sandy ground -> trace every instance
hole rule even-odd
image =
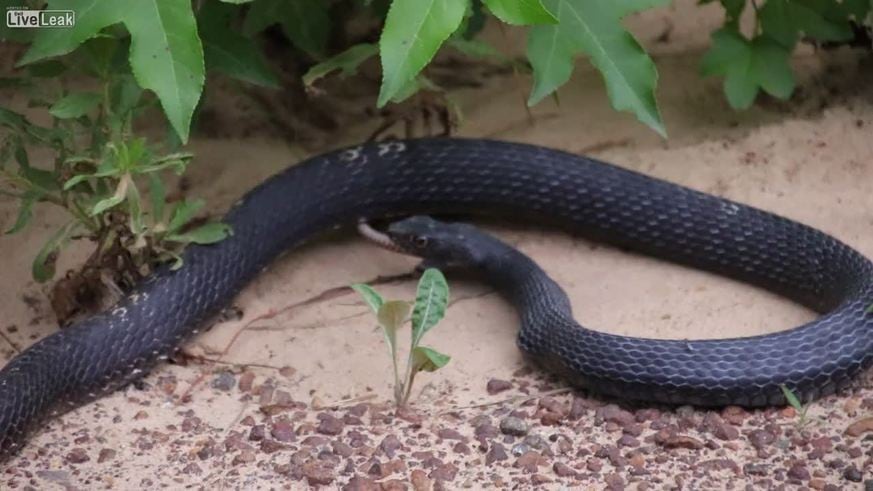
[[[411,409],[397,413],[390,406],[389,359],[366,306],[343,285],[409,272],[415,261],[377,249],[350,234],[327,239],[290,254],[267,271],[235,300],[243,317],[218,323],[185,347],[187,353],[207,360],[157,367],[140,386],[114,394],[50,422],[0,476],[0,489],[151,489],[155,488],[304,489],[310,485],[352,489],[513,488],[716,489],[768,488],[861,489],[873,487],[873,380],[864,376],[853,391],[812,404],[803,427],[793,410],[711,412],[616,406],[609,401],[563,390],[563,384],[527,367],[513,343],[518,323],[512,308],[485,286],[451,278],[453,303],[444,322],[426,338],[426,343],[453,356],[450,364],[436,375],[423,375]],[[717,80],[700,80],[696,64],[719,14],[711,8],[688,10],[686,3],[632,19],[631,26],[655,56],[661,73],[659,100],[671,138],[666,142],[628,116],[611,111],[598,75],[583,62],[560,95],[560,106],[548,101],[526,113],[522,100],[530,81],[509,75],[484,78],[480,87],[452,91],[467,116],[459,134],[527,142],[593,155],[646,173],[770,210],[818,227],[873,257],[873,162],[873,89],[869,59],[856,52],[799,53],[794,61],[801,88],[789,104],[766,100],[740,115],[727,108]],[[786,329],[813,318],[813,313],[768,293],[718,277],[637,256],[550,231],[491,228],[537,260],[569,292],[579,321],[590,328],[624,334],[676,339],[743,336]],[[29,267],[35,249],[64,217],[39,207],[37,225],[16,236],[0,236],[0,312],[0,363],[56,327],[43,287],[31,281]],[[192,193],[224,207],[267,176],[328,146],[305,150],[274,139],[197,139],[190,145],[197,158],[191,170]],[[416,281],[406,278],[377,286],[387,297],[411,298]],[[337,134],[332,145],[358,141],[377,124],[373,119]],[[511,52],[521,43],[514,32],[491,35]],[[0,201],[0,225],[14,219],[15,204]],[[64,257],[66,267],[82,256],[81,249]],[[671,26],[682,8],[683,24]],[[669,40],[657,41],[669,29]]]

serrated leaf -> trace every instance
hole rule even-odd
[[[431,348],[419,346],[413,349],[412,358],[412,367],[413,372],[419,372],[424,371],[429,372],[433,372],[447,365],[451,358],[450,356],[441,353]]]
[[[374,314],[378,314],[380,307],[384,304],[384,300],[381,295],[368,285],[359,283],[350,285],[350,287],[362,296],[365,302],[370,307]]]
[[[360,64],[378,53],[378,48],[375,44],[363,43],[355,45],[340,53],[326,60],[311,67],[302,78],[303,83],[307,86],[311,86],[315,81],[337,70],[341,70],[341,76],[348,76],[354,74],[357,70]]]
[[[202,51],[190,0],[138,0],[134,2],[123,2],[100,0],[52,0],[48,2],[48,9],[70,9],[77,12],[75,27],[65,29],[40,29],[30,48],[17,64],[23,65],[45,58],[69,53],[86,40],[96,35],[105,27],[121,22],[127,27],[132,39],[129,59],[132,70],[140,86],[156,93],[171,124],[183,142],[187,141],[192,114],[201,94],[204,81],[204,64]]]
[[[267,66],[259,49],[252,39],[245,37],[233,30],[230,26],[231,17],[237,10],[230,5],[213,2],[208,2],[201,9],[198,15],[199,32],[203,45],[206,64],[207,68],[214,69],[239,80],[276,89],[279,85],[277,77]]]
[[[101,97],[99,94],[86,92],[68,94],[59,100],[49,108],[49,113],[53,116],[60,119],[66,119],[77,118],[86,115],[100,103]]]
[[[66,242],[79,225],[77,221],[73,221],[58,229],[46,242],[40,250],[32,263],[32,276],[38,282],[42,283],[51,279],[55,273],[55,263],[58,251]]]
[[[179,203],[174,209],[169,223],[167,228],[169,232],[173,233],[179,230],[193,218],[199,210],[205,206],[205,202],[199,198],[194,200],[186,200]]]
[[[377,106],[381,107],[394,98],[430,61],[443,42],[458,28],[464,15],[466,7],[466,0],[394,0],[389,10],[379,44],[383,76]]]
[[[183,143],[187,142],[194,110],[200,98],[205,78],[204,59],[190,0],[138,0],[130,3],[125,2],[125,12],[124,22],[131,34],[130,64],[134,75],[140,86],[156,93],[167,117]]]
[[[604,79],[612,106],[616,109],[630,111],[641,121],[666,138],[666,133],[657,104],[654,91],[657,83],[657,73],[654,63],[638,43],[621,24],[621,18],[634,11],[665,4],[669,0],[648,0],[644,1],[622,0],[544,0],[545,7],[558,18],[558,25],[535,26],[531,28],[528,44],[528,57],[534,69],[534,87],[528,103],[534,105],[568,80],[572,70],[573,56],[580,52],[585,52]]]
[[[725,77],[724,86],[725,93],[730,105],[736,109],[744,109],[750,107],[761,88],[773,96],[783,99],[789,98],[794,88],[794,79],[789,63],[789,50],[767,36],[760,36],[752,41],[748,40],[732,28],[724,28],[712,34],[712,46],[701,62],[701,70],[704,75],[721,75]]]
[[[508,24],[517,25],[556,24],[558,20],[543,6],[540,0],[484,0],[484,3],[493,14],[499,19]]]
[[[449,288],[444,276],[437,268],[427,268],[419,280],[412,318],[412,347],[417,346],[424,334],[436,325],[443,317],[447,308],[449,299]]]
[[[760,9],[758,15],[763,32],[767,36],[771,37],[787,48],[792,49],[801,33],[821,41],[844,41],[852,38],[853,33],[849,23],[848,15],[842,12],[834,2],[829,0],[768,0]]]
[[[220,242],[232,234],[232,228],[228,225],[223,223],[211,222],[198,227],[184,233],[169,234],[166,238],[167,240],[185,243],[192,243],[206,245]]]

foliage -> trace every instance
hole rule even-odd
[[[433,372],[443,367],[450,361],[450,357],[428,347],[419,346],[423,336],[434,327],[443,317],[448,305],[449,289],[443,274],[437,269],[429,268],[423,274],[419,282],[414,304],[406,301],[396,300],[385,301],[373,288],[364,284],[355,284],[351,287],[359,292],[372,311],[376,314],[378,323],[383,332],[392,362],[394,377],[394,397],[396,405],[403,405],[408,402],[416,375],[422,371]],[[402,377],[398,363],[397,342],[397,332],[407,321],[411,320],[410,346],[406,368]]]
[[[701,72],[706,76],[715,75],[724,76],[724,90],[728,101],[736,110],[750,107],[760,90],[780,99],[788,99],[794,91],[795,82],[789,59],[798,42],[803,38],[816,43],[835,42],[847,42],[853,38],[852,23],[861,24],[867,22],[871,9],[870,0],[767,0],[760,6],[754,1],[750,1],[753,28],[749,35],[742,32],[740,19],[747,7],[745,0],[719,0],[726,13],[723,27],[712,34],[712,46],[701,61]],[[700,0],[701,4],[712,3],[716,0]]]
[[[781,385],[780,388],[788,403],[796,412],[799,415],[798,426],[804,426],[808,422],[807,417],[807,413],[810,406],[802,404],[799,399],[794,393],[794,392],[784,385]]]
[[[190,36],[163,36],[142,18],[128,19],[136,9],[117,9],[101,2],[78,2],[77,8],[92,7],[74,29],[46,29],[39,32],[21,62],[22,70],[1,82],[21,89],[27,97],[30,107],[46,111],[51,126],[40,126],[19,113],[0,107],[0,125],[7,129],[0,152],[0,193],[20,199],[18,218],[7,233],[18,233],[31,221],[33,205],[41,201],[63,207],[71,216],[71,220],[56,230],[37,253],[32,268],[34,278],[42,283],[55,275],[55,262],[62,247],[75,237],[95,240],[96,250],[89,260],[97,268],[107,259],[123,259],[125,264],[118,266],[134,280],[147,273],[156,262],[174,260],[176,268],[181,265],[180,250],[189,243],[210,243],[223,239],[230,231],[224,224],[212,223],[191,227],[197,212],[205,205],[202,201],[167,202],[163,176],[168,170],[182,175],[192,157],[188,152],[164,151],[133,132],[133,120],[155,103],[143,90],[150,86],[159,96],[174,128],[185,138],[191,113],[186,107],[200,88],[185,84],[197,78],[196,73],[184,69],[192,56],[181,43],[199,43],[195,30],[178,15],[157,27],[187,31]],[[51,166],[31,164],[31,155],[42,147],[53,154]],[[70,90],[66,81],[73,76],[92,81],[93,90]],[[100,29],[117,21],[126,22],[131,30],[129,39],[122,31]],[[179,14],[170,3],[154,6],[163,14]],[[44,62],[45,56],[67,55]]]

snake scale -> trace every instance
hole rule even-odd
[[[558,226],[568,231],[667,260],[724,275],[777,292],[823,314],[817,320],[794,329],[758,337],[687,342],[638,339],[609,335],[585,336],[550,327],[550,318],[542,319],[520,339],[521,346],[567,374],[575,382],[606,394],[643,401],[690,404],[759,406],[785,403],[779,385],[787,385],[805,401],[835,392],[873,363],[873,315],[866,310],[873,301],[873,262],[828,234],[782,217],[589,158],[531,145],[476,139],[419,139],[368,144],[315,156],[271,178],[247,193],[224,217],[234,234],[216,245],[188,247],[181,270],[161,269],[113,308],[41,339],[0,369],[0,450],[6,455],[21,447],[28,433],[44,419],[131,382],[197,332],[200,326],[232,301],[237,293],[282,253],[327,230],[356,223],[360,219],[380,219],[415,214],[474,214]]]

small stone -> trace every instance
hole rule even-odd
[[[271,439],[266,439],[261,442],[259,448],[263,453],[270,454],[278,451],[283,450],[288,448],[288,446]]]
[[[253,425],[250,430],[248,439],[251,441],[259,441],[263,440],[266,436],[266,430],[265,425],[261,424]]]
[[[232,465],[238,465],[250,463],[255,461],[256,456],[253,450],[245,449],[236,455],[232,461]]]
[[[226,391],[230,391],[236,384],[236,380],[232,372],[226,371],[221,371],[212,381],[211,386],[217,390]]]
[[[284,366],[279,369],[279,374],[283,376],[283,377],[290,378],[294,376],[294,375],[298,371],[294,368],[289,366]]]
[[[343,432],[344,423],[339,419],[327,413],[321,413],[319,416],[320,422],[316,431],[322,434],[329,435],[338,435]]]
[[[557,462],[553,464],[553,470],[555,474],[561,477],[572,477],[576,475],[576,472],[572,468],[565,464],[561,462]]]
[[[334,476],[330,469],[317,462],[308,462],[303,465],[303,474],[306,478],[308,483],[312,486],[317,485],[327,485],[334,481]]]
[[[806,481],[810,479],[811,475],[809,471],[804,464],[800,463],[796,463],[789,468],[786,475],[790,478],[802,481]]]
[[[486,455],[486,465],[491,465],[497,461],[504,461],[508,459],[508,456],[506,452],[505,448],[502,444],[498,443],[494,443]]]
[[[626,434],[619,438],[617,442],[618,445],[624,447],[636,447],[640,445],[639,440],[629,435]]]
[[[514,465],[515,467],[520,468],[527,473],[534,473],[537,471],[537,467],[545,463],[541,455],[534,451],[528,451],[517,459]]]
[[[599,419],[605,422],[612,422],[617,424],[622,427],[629,425],[635,422],[635,418],[633,414],[621,408],[614,404],[608,404],[597,409],[595,413],[595,418]]]
[[[579,397],[574,397],[571,406],[570,410],[568,414],[568,418],[572,421],[576,421],[582,418],[586,413],[588,408],[587,405],[583,399]]]
[[[486,385],[486,389],[489,395],[494,395],[498,393],[503,392],[512,388],[511,382],[505,380],[497,379],[490,379]]]
[[[500,431],[504,434],[515,436],[525,436],[529,430],[529,425],[523,420],[519,418],[511,416],[503,418],[500,422]]]
[[[703,442],[695,438],[684,435],[672,435],[663,441],[662,445],[666,448],[683,448],[695,450],[703,449],[704,445]]]
[[[751,475],[762,476],[767,474],[769,468],[767,464],[759,463],[748,463],[744,465],[743,470],[746,475]]]
[[[466,438],[457,431],[453,429],[445,428],[441,428],[443,429],[438,430],[437,435],[440,438],[450,440],[466,440]]]
[[[270,432],[272,437],[278,441],[283,442],[295,441],[296,437],[293,427],[290,422],[283,420],[278,420],[273,425]]]
[[[414,491],[430,491],[433,486],[433,481],[429,478],[424,470],[420,469],[414,469],[411,473],[410,478]]]
[[[254,372],[246,371],[240,376],[238,383],[238,389],[242,392],[250,392],[252,388],[255,376]]]
[[[767,431],[760,429],[756,429],[758,430],[754,430],[748,434],[748,438],[752,445],[757,449],[761,449],[771,444],[775,441],[775,435]]]
[[[869,417],[857,421],[848,426],[845,431],[845,434],[852,437],[858,437],[862,434],[866,432],[873,432],[873,417]]]
[[[382,488],[373,480],[364,476],[357,475],[351,478],[346,485],[342,487],[342,491],[378,491]]]
[[[114,459],[117,454],[117,450],[105,448],[100,450],[97,462],[99,463],[103,463],[110,460]]]
[[[863,478],[861,471],[854,465],[850,465],[845,469],[843,473],[843,477],[847,480],[854,482],[861,482]]]
[[[741,425],[748,416],[749,414],[746,410],[741,407],[737,406],[728,406],[723,409],[721,414],[722,418],[731,424],[736,425]]]
[[[436,466],[429,474],[429,477],[438,481],[446,481],[450,482],[454,480],[459,470],[458,467],[453,464],[449,463],[445,463]]]
[[[133,419],[136,420],[143,420],[148,418],[149,416],[148,412],[142,410],[140,411],[139,411],[135,414]]]
[[[613,490],[619,490],[624,489],[625,485],[624,480],[619,473],[614,472],[606,476],[605,480],[608,489]]]
[[[475,427],[474,433],[477,439],[486,439],[493,438],[499,435],[499,431],[497,427],[494,426],[489,423],[482,423]]]
[[[90,461],[90,457],[88,456],[87,451],[83,448],[76,447],[72,449],[66,456],[66,461],[73,464],[79,464],[84,463]]]
[[[182,473],[189,475],[198,475],[202,474],[202,469],[195,462],[191,462],[183,468]]]
[[[388,434],[382,441],[379,446],[380,450],[389,458],[394,458],[397,450],[401,448],[402,444],[395,434]]]

